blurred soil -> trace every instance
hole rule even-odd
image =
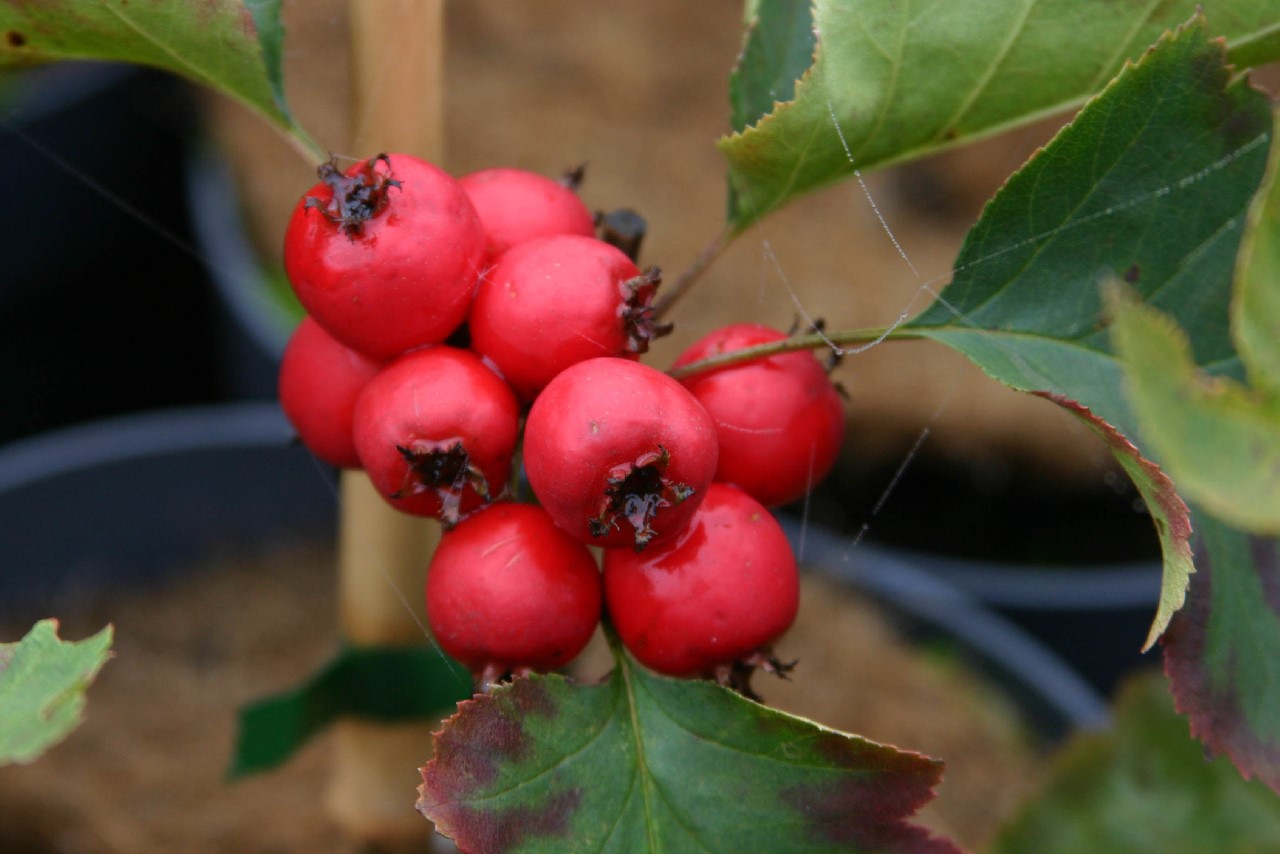
[[[333,738],[322,734],[282,769],[232,784],[223,781],[234,736],[234,712],[241,703],[294,686],[336,652],[333,555],[327,548],[293,545],[248,559],[215,561],[177,574],[165,589],[110,594],[98,601],[59,608],[64,639],[81,639],[111,621],[117,630],[115,654],[90,690],[85,723],[33,765],[0,768],[0,851],[27,854],[171,854],[175,852],[352,852],[322,807]],[[986,837],[1037,777],[1037,751],[1007,699],[945,658],[924,655],[904,641],[873,605],[810,578],[804,591],[799,622],[779,647],[779,655],[801,661],[790,683],[758,675],[756,687],[773,705],[827,725],[946,759],[948,768],[937,799],[922,812],[920,821],[970,847]],[[413,812],[418,767],[430,757],[426,743],[420,753],[405,757],[405,811]],[[607,669],[607,654],[598,643],[584,655],[581,673],[595,675]],[[17,638],[29,626],[4,626],[0,637]]]

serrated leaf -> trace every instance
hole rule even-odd
[[[0,765],[31,762],[67,735],[80,723],[85,703],[85,692],[109,657],[113,633],[110,625],[81,642],[65,642],[58,638],[58,621],[50,619],[38,622],[20,642],[0,644]]]
[[[800,194],[850,176],[854,168],[866,170],[912,159],[1078,106],[1161,35],[1191,17],[1197,7],[1195,0],[1120,5],[1108,0],[973,0],[963,3],[905,2],[898,0],[814,0],[813,17],[818,36],[815,61],[795,86],[795,97],[749,127],[719,141],[729,166],[730,222],[737,231]],[[1226,37],[1233,61],[1257,63],[1280,57],[1280,33],[1273,0],[1229,0],[1211,5],[1212,33]],[[736,100],[758,104],[768,98],[764,90],[775,84],[765,76],[754,92],[739,93]],[[761,0],[754,11],[762,20],[790,2]]]
[[[308,156],[321,161],[326,155],[292,117],[284,96],[281,59],[284,30],[279,17],[280,0],[78,0],[64,0],[56,3],[0,3],[0,68],[63,60],[109,60],[160,68],[221,92],[253,108],[288,134]]]
[[[578,685],[554,675],[521,679],[464,703],[436,737],[434,758],[424,767],[418,809],[466,851],[632,852],[685,851],[761,852],[954,851],[955,847],[905,820],[930,797],[942,771],[941,762],[842,734],[756,704],[714,684],[665,678],[645,671],[624,655],[606,683]]]
[[[345,646],[333,660],[295,689],[262,699],[239,709],[237,735],[228,777],[234,779],[278,767],[322,729],[341,717],[390,722],[426,719],[437,716],[471,694],[471,677],[466,668],[449,658],[433,645],[380,647]]]
[[[1232,329],[1252,387],[1280,394],[1280,144],[1273,150],[1263,188],[1249,214],[1238,266],[1232,313]],[[1280,127],[1280,112],[1275,124]]]
[[[1166,671],[1170,677],[1178,711],[1189,716],[1191,731],[1212,754],[1227,754],[1246,778],[1258,778],[1280,794],[1280,544],[1280,540],[1244,534],[1208,514],[1194,510],[1193,517],[1197,533],[1196,573],[1192,578],[1187,607],[1176,615],[1163,639]]]
[[[1260,784],[1243,781],[1227,760],[1206,761],[1201,747],[1188,735],[1186,720],[1175,713],[1165,680],[1151,673],[1127,681],[1119,693],[1110,731],[1077,735],[1054,757],[1045,787],[1003,828],[991,848],[992,854],[1068,854],[1091,851],[1125,854],[1214,852],[1222,854],[1280,850],[1280,799]]]
[[[937,300],[900,332],[932,338],[960,350],[992,376],[1013,388],[1041,393],[1085,418],[1091,427],[1113,426],[1134,448],[1110,443],[1151,506],[1166,558],[1161,604],[1147,644],[1154,640],[1183,599],[1188,573],[1185,512],[1161,497],[1168,491],[1155,480],[1138,423],[1124,393],[1122,368],[1114,352],[1100,294],[1100,283],[1119,278],[1149,304],[1164,310],[1191,334],[1198,367],[1220,377],[1240,374],[1241,366],[1229,334],[1229,295],[1245,214],[1265,168],[1271,122],[1268,99],[1241,79],[1230,79],[1221,45],[1208,40],[1199,21],[1168,37],[1121,75],[997,194],[967,238],[955,265],[954,279]]]
[[[1165,315],[1118,294],[1112,299],[1113,337],[1126,369],[1127,388],[1144,437],[1158,455],[1183,494],[1234,526],[1261,534],[1280,535],[1280,396],[1250,390],[1228,378],[1203,377],[1194,363],[1185,333]],[[1272,332],[1280,338],[1280,324]]]
[[[811,0],[769,0],[758,4],[748,11],[746,35],[743,48],[729,80],[731,124],[735,131],[741,131],[771,111],[778,103],[789,101],[794,97],[796,82],[812,63],[816,39],[813,27]]]
[[[1075,401],[1050,393],[1035,393],[1058,404],[1083,421],[1110,449],[1142,497],[1155,525],[1163,556],[1162,584],[1156,612],[1142,650],[1149,650],[1165,630],[1174,614],[1183,606],[1190,577],[1195,570],[1190,541],[1192,530],[1189,509],[1177,492],[1173,483],[1157,465],[1143,456],[1136,447],[1115,428]]]

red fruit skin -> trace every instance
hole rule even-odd
[[[300,199],[287,226],[284,247],[285,270],[293,288],[306,310],[339,341],[369,356],[384,361],[416,347],[443,341],[464,321],[484,259],[484,229],[466,193],[451,176],[430,163],[405,154],[389,154],[387,163],[377,159],[372,167],[378,175],[390,174],[401,186],[386,188],[386,205],[352,233],[346,232],[319,207],[307,205],[308,197],[327,204],[334,192],[323,182],[316,184]],[[369,166],[362,161],[346,171],[350,176]]]
[[[536,399],[525,422],[524,463],[531,488],[556,523],[582,542],[608,548],[636,545],[636,530],[624,519],[602,536],[593,535],[590,520],[601,512],[611,470],[666,450],[669,460],[662,472],[665,481],[693,489],[686,499],[657,507],[651,522],[654,543],[675,535],[688,523],[716,469],[717,445],[714,424],[700,404],[676,381],[649,366],[619,358],[599,358],[577,363],[557,376]]]
[[[774,507],[798,500],[829,474],[839,454],[844,437],[845,419],[843,400],[821,364],[809,351],[782,354],[700,373],[680,381],[701,402],[716,424],[720,449],[716,480],[739,486],[766,506]],[[787,338],[786,333],[764,326],[744,323],[731,325],[710,333],[686,350],[673,365],[678,367],[709,357]]]
[[[317,457],[331,465],[342,468],[360,468],[360,463],[352,436],[355,401],[365,386],[381,369],[380,363],[343,345],[331,336],[310,317],[306,317],[295,330],[284,350],[278,377],[278,390],[281,407],[306,447]]]
[[[463,516],[487,502],[472,484],[460,480],[461,486],[442,495],[432,488],[394,498],[412,482],[410,467],[399,448],[413,448],[416,443],[463,443],[469,461],[486,481],[491,500],[504,490],[510,477],[519,424],[519,405],[509,387],[471,352],[445,346],[436,346],[410,352],[384,367],[367,385],[357,400],[353,420],[353,439],[362,465],[377,491],[394,507],[412,515],[448,518],[450,509],[443,498],[457,502],[456,511]]]
[[[489,359],[524,401],[531,401],[559,372],[576,363],[591,358],[609,356],[635,359],[624,313],[629,292],[623,284],[641,275],[633,262],[620,250],[594,238],[575,235],[558,235],[527,240],[506,251],[485,274],[476,291],[469,318],[472,349]]]
[[[678,537],[638,553],[628,549],[607,550],[603,558],[606,609],[624,645],[639,662],[660,673],[681,677],[710,675],[718,666],[731,664],[773,644],[795,620],[799,601],[799,580],[796,562],[785,534],[766,508],[736,487],[713,483],[688,528]]]
[[[595,217],[574,191],[557,181],[538,174],[515,168],[491,168],[464,175],[457,180],[468,195],[482,222],[486,236],[486,254],[490,261],[512,246],[533,238],[559,234],[593,236],[595,232]]]
[[[502,501],[484,508],[444,535],[432,558],[426,581],[426,613],[435,636],[444,650],[477,673],[529,669],[544,671],[564,666],[578,655],[591,638],[602,609],[602,586],[598,568],[589,550],[557,527],[540,507]]]

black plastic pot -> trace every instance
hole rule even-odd
[[[1161,566],[1154,527],[1134,489],[1117,473],[1101,473],[1094,482],[1062,483],[991,460],[992,473],[978,465],[919,456],[904,471],[872,469],[836,472],[816,490],[807,508],[794,507],[825,530],[842,532],[845,542],[860,542],[853,554],[861,564],[883,564],[885,574],[904,562],[946,582],[1027,631],[1071,664],[1097,691],[1109,696],[1125,675],[1155,663],[1155,654],[1140,653],[1159,600]]]
[[[1031,633],[1070,662],[1072,667],[1100,691],[1109,696],[1125,677],[1141,667],[1158,664],[1159,652],[1140,652],[1159,601],[1162,567],[1159,561],[1071,567],[1035,565],[1021,566],[898,553],[900,557],[962,591]]]
[[[181,179],[188,135],[194,126],[188,86],[171,76],[117,65],[61,62],[6,79],[0,135],[0,161],[5,164],[6,213],[0,241],[4,270],[0,283],[0,442],[111,414],[217,400],[210,290],[186,228],[186,201]]]
[[[988,607],[984,600],[933,571],[937,562],[862,543],[855,544],[852,539],[785,517],[781,520],[805,569],[848,585],[880,601],[902,620],[908,630],[923,637],[944,639],[966,651],[970,664],[994,677],[1024,707],[1036,729],[1053,741],[1074,730],[1103,728],[1109,720],[1105,699],[1096,688],[1067,662],[1026,630]]]
[[[214,286],[219,309],[218,345],[221,356],[223,382],[236,399],[274,399],[278,366],[288,339],[301,317],[301,309],[274,285],[247,236],[230,166],[207,146],[195,148],[188,161],[185,173],[186,189],[191,202],[192,228],[203,257],[207,260],[207,273]]]
[[[59,605],[91,596],[109,586],[146,584],[202,559],[225,556],[288,539],[309,540],[333,537],[336,501],[334,473],[293,442],[293,431],[274,404],[242,404],[166,411],[118,418],[58,431],[16,443],[0,450],[0,514],[5,532],[0,543],[0,618],[56,616]]]

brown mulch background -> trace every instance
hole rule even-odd
[[[249,559],[214,561],[181,574],[160,591],[120,591],[74,610],[60,610],[63,638],[80,639],[110,621],[117,627],[116,653],[90,691],[85,723],[32,766],[0,768],[0,851],[112,854],[162,852],[356,852],[327,815],[324,802],[332,737],[320,736],[283,769],[235,783],[222,781],[234,737],[234,712],[241,703],[290,687],[321,665],[336,649],[333,555],[329,549],[295,544]],[[1037,778],[1037,753],[1008,702],[993,687],[974,680],[951,658],[921,653],[903,641],[872,604],[810,578],[797,625],[778,648],[782,656],[801,660],[791,683],[757,676],[757,687],[771,704],[833,727],[944,758],[949,766],[937,800],[922,813],[922,822],[970,847],[983,841]],[[425,744],[421,755],[406,756],[405,811],[413,811],[415,768],[428,758]],[[607,658],[597,644],[584,657],[583,673],[600,673]],[[27,627],[7,626],[3,637],[18,637]]]

